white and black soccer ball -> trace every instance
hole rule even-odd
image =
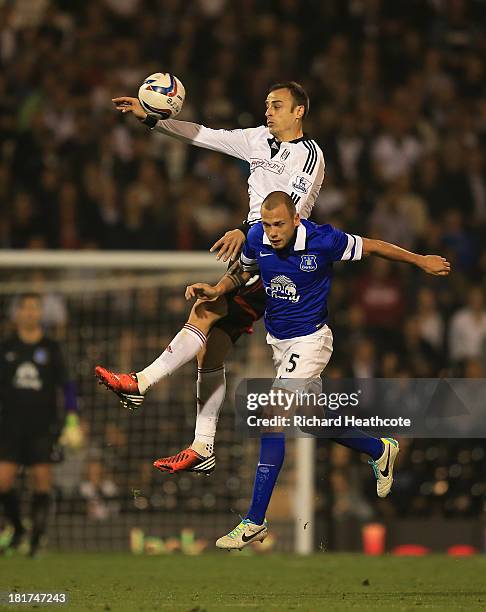
[[[163,119],[174,118],[182,109],[185,97],[185,89],[181,81],[176,77],[168,73],[154,73],[146,78],[139,89],[138,96],[140,102],[142,106],[147,113],[159,115]]]

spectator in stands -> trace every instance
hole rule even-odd
[[[419,290],[417,297],[417,306],[416,315],[420,338],[426,342],[438,353],[442,352],[444,341],[444,319],[437,306],[435,293],[429,287],[424,287]]]
[[[404,306],[404,295],[401,283],[395,272],[392,273],[390,265],[386,260],[379,260],[378,265],[374,259],[368,267],[368,272],[357,281],[354,290],[354,300],[362,309],[364,313],[366,324],[378,330],[392,330],[397,328],[403,314]]]
[[[472,288],[467,297],[467,305],[460,309],[453,315],[450,326],[449,343],[449,347],[450,357],[452,361],[457,362],[472,358],[479,358],[485,355],[486,351],[486,310],[484,302],[484,294],[481,288]]]

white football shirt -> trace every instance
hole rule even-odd
[[[212,129],[190,122],[169,119],[159,121],[153,129],[176,138],[189,144],[227,154],[250,163],[250,175],[248,179],[249,207],[248,222],[253,223],[260,220],[260,207],[266,196],[273,191],[284,191],[291,196],[301,217],[309,218],[323,181],[325,164],[322,151],[315,141],[305,136],[289,142],[279,142],[272,136],[267,127],[261,126],[254,128],[230,130]]]

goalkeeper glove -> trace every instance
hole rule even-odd
[[[60,443],[64,446],[71,449],[76,450],[80,449],[84,444],[84,434],[80,425],[79,420],[77,415],[73,413],[69,413],[66,418],[66,421],[60,437]]]

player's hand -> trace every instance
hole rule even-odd
[[[124,113],[131,112],[138,120],[143,121],[147,116],[147,114],[142,107],[138,99],[133,97],[119,97],[112,99],[112,101],[117,109]]]
[[[212,300],[220,296],[220,292],[215,287],[205,283],[197,283],[186,287],[185,295],[187,301],[193,298],[200,299],[204,301]]]
[[[451,270],[451,264],[444,257],[435,255],[426,255],[421,258],[420,265],[421,269],[427,273],[433,275],[439,275],[444,276],[449,274]]]
[[[75,414],[67,414],[66,421],[59,440],[62,445],[73,450],[77,450],[83,447],[84,443],[84,434],[79,422],[78,416]]]
[[[237,257],[245,241],[245,234],[239,229],[235,229],[226,232],[210,249],[210,253],[219,249],[216,258],[218,261],[222,258],[225,263],[230,258],[233,262]]]

